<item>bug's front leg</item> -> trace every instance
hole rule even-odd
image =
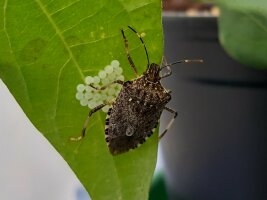
[[[82,130],[81,135],[77,137],[71,137],[70,140],[73,141],[78,141],[84,138],[85,137],[86,129],[89,123],[89,121],[91,117],[94,113],[98,111],[105,106],[109,104],[105,103],[103,104],[101,104],[97,106],[91,110],[90,110],[88,115],[84,123]]]
[[[100,87],[96,87],[91,84],[89,86],[97,90],[103,90],[110,86],[110,85],[117,84],[123,85],[124,83],[124,81],[120,80],[116,80],[106,85],[99,88]]]
[[[172,125],[174,121],[178,114],[178,112],[173,110],[173,109],[166,107],[164,109],[172,113],[173,114],[173,118],[171,120],[168,124],[165,130],[159,135],[159,139],[160,139],[165,135]]]
[[[163,75],[160,77],[161,79],[167,77],[171,75],[172,73],[171,67],[169,66],[167,61],[165,57],[163,55],[163,65],[164,63],[163,67],[161,67],[160,71],[162,71],[162,69],[166,67],[168,71]]]
[[[203,63],[203,60],[201,59],[192,60],[184,59],[185,60],[180,60],[172,63],[170,64],[164,64],[163,68],[162,66],[160,70],[161,71],[165,68],[169,69],[168,70],[168,71],[165,75],[161,76],[161,80],[163,78],[165,78],[171,75],[172,73],[170,66],[175,65],[173,64],[184,63]]]

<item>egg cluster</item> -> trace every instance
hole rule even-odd
[[[98,76],[87,76],[85,79],[85,84],[79,84],[77,87],[76,99],[79,100],[81,105],[83,106],[87,106],[91,109],[107,101],[111,101],[116,98],[120,91],[122,86],[121,85],[116,83],[114,84],[109,84],[116,80],[120,80],[124,81],[124,77],[122,74],[123,70],[120,66],[120,64],[118,60],[114,60],[110,63],[111,64],[106,66],[103,70],[99,71]],[[108,111],[110,107],[111,106],[107,105],[101,109],[104,112],[108,112]],[[102,90],[98,90],[100,88],[108,85],[108,87]],[[93,87],[89,86],[92,85]]]

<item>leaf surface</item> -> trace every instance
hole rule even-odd
[[[149,187],[156,161],[157,149],[157,138],[155,133],[146,143],[136,150],[114,157],[109,152],[104,137],[104,128],[105,114],[101,112],[94,114],[88,127],[86,138],[79,142],[70,142],[69,137],[79,135],[89,109],[81,106],[75,98],[76,86],[84,82],[84,78],[88,75],[94,76],[114,59],[119,60],[123,69],[126,79],[134,78],[134,74],[128,63],[120,30],[123,28],[129,41],[129,49],[140,75],[145,69],[147,63],[144,50],[137,36],[127,28],[128,24],[133,27],[139,32],[147,34],[144,39],[151,61],[157,63],[161,61],[162,49],[161,1],[157,0],[100,0],[96,1],[90,0],[2,0],[0,4],[0,47],[0,77],[5,83],[35,127],[44,135],[63,157],[78,177],[93,199],[101,200],[128,199],[147,199]]]

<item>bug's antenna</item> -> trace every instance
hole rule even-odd
[[[135,33],[136,33],[142,43],[144,47],[147,59],[148,65],[149,67],[150,63],[149,58],[146,46],[141,36],[137,31],[132,28],[133,27],[128,26],[128,28],[129,28]]]
[[[176,61],[175,62],[165,65],[160,69],[162,69],[166,67],[171,66],[175,64],[182,63],[203,63],[203,59],[199,59],[191,60],[186,59],[182,60]]]

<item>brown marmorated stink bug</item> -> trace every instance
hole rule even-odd
[[[143,75],[139,76],[136,68],[128,50],[128,41],[123,30],[121,31],[125,46],[127,57],[131,67],[136,75],[136,78],[125,82],[120,80],[117,80],[105,86],[98,88],[92,85],[89,85],[97,90],[101,90],[105,89],[112,84],[121,84],[122,88],[114,102],[107,102],[97,106],[90,111],[82,129],[82,134],[78,137],[69,138],[73,141],[78,141],[84,138],[89,120],[93,113],[99,110],[108,104],[112,105],[107,114],[105,125],[105,136],[111,154],[116,155],[129,151],[130,149],[134,149],[145,142],[147,138],[151,136],[154,130],[157,126],[161,115],[164,110],[168,111],[173,114],[173,117],[163,132],[159,136],[160,139],[165,135],[177,116],[177,112],[165,106],[171,99],[170,91],[167,90],[161,85],[160,80],[171,75],[171,70],[170,66],[179,63],[202,62],[202,60],[182,60],[169,64],[159,65],[154,63],[150,64],[149,58],[145,44],[141,36],[132,28],[128,26],[139,38],[143,45],[147,59],[147,68]],[[161,75],[160,72],[165,68],[169,69],[165,75]]]

